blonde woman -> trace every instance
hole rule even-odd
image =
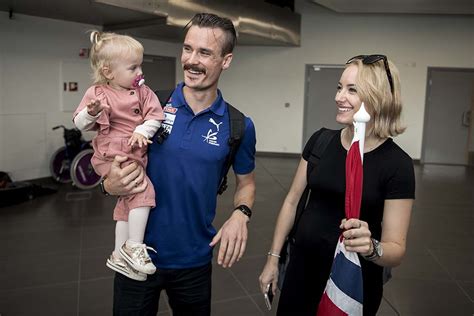
[[[298,222],[291,247],[290,259],[282,286],[277,315],[314,316],[328,279],[339,234],[344,229],[345,245],[347,250],[360,254],[363,278],[363,315],[375,315],[381,302],[383,287],[383,268],[400,265],[405,253],[407,235],[415,190],[415,181],[412,159],[391,139],[404,131],[400,123],[402,107],[400,95],[400,82],[397,67],[383,55],[361,55],[349,59],[338,84],[335,98],[337,111],[336,122],[347,125],[331,139],[312,174],[307,175],[308,158],[322,131],[315,132],[306,145],[292,185],[278,216],[272,244],[266,263],[259,279],[262,293],[271,285],[275,290],[278,279],[278,258],[284,242],[293,225],[297,204],[306,186],[311,189],[309,200]],[[360,219],[345,220],[344,204],[345,184],[345,159],[353,137],[353,117],[363,102],[372,119],[367,126],[364,153],[364,181]]]
[[[143,46],[136,40],[129,36],[93,31],[90,36],[92,44],[91,53],[91,65],[93,72],[94,85],[89,88],[74,114],[74,123],[80,130],[97,130],[97,136],[93,139],[94,155],[91,162],[98,175],[104,176],[108,174],[112,162],[116,155],[129,158],[125,165],[135,161],[144,168],[147,162],[147,146],[164,119],[163,110],[155,93],[145,85],[141,66],[143,59]],[[106,265],[113,270],[137,281],[145,281],[147,274],[152,274],[157,270],[150,258],[147,250],[154,250],[143,243],[144,235],[150,209],[155,206],[155,193],[150,180],[146,177],[146,191],[118,198],[113,217],[116,222],[114,251],[107,260]]]

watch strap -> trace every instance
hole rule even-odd
[[[106,178],[104,177],[103,177],[100,182],[99,184],[100,190],[103,195],[107,196],[111,195],[105,190],[104,182]]]
[[[381,254],[379,253],[380,243],[379,241],[373,238],[371,238],[371,240],[373,248],[372,252],[368,255],[367,256],[363,256],[364,258],[365,259],[369,261],[373,261],[381,257]]]
[[[247,206],[242,204],[242,205],[237,206],[235,209],[236,210],[238,210],[245,214],[245,215],[249,217],[249,219],[251,218],[252,214],[252,210]]]

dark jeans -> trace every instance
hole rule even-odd
[[[136,281],[128,278],[116,272],[114,283],[114,292],[113,315],[118,316],[140,316],[157,315],[159,300],[161,290],[165,290],[169,299],[169,303],[173,311],[174,316],[210,316],[211,290],[211,283],[212,265],[210,263],[200,267],[185,269],[158,269],[154,275],[148,275],[147,281]]]

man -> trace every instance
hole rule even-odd
[[[247,223],[250,219],[255,193],[254,167],[255,143],[255,131],[252,121],[245,117],[245,132],[233,165],[236,175],[235,208],[218,232],[211,226],[215,216],[217,188],[223,172],[225,159],[229,151],[228,140],[230,134],[228,108],[217,86],[221,72],[229,67],[233,56],[232,52],[236,41],[236,33],[231,20],[211,14],[197,14],[189,23],[183,46],[181,61],[184,72],[184,82],[178,85],[164,110],[166,114],[164,125],[170,133],[161,145],[156,142],[150,145],[147,173],[155,187],[157,207],[150,212],[144,242],[158,251],[150,254],[158,271],[153,275],[148,275],[147,280],[143,282],[133,280],[116,273],[114,287],[114,315],[156,315],[161,289],[166,291],[174,315],[210,315],[212,255],[212,248],[220,241],[217,262],[224,267],[230,267],[243,256],[247,239]],[[146,184],[142,183],[144,171],[133,164],[121,169],[120,164],[126,159],[117,156],[103,184],[105,191],[115,195],[135,193],[144,189]]]

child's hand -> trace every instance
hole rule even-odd
[[[135,142],[141,149],[143,146],[147,146],[147,145],[152,143],[152,141],[147,139],[145,136],[139,133],[134,132],[130,138],[128,142],[128,145],[133,146],[135,145]]]
[[[101,104],[100,100],[91,100],[87,105],[87,111],[89,115],[94,116],[95,116],[101,111],[105,108],[109,107]]]

